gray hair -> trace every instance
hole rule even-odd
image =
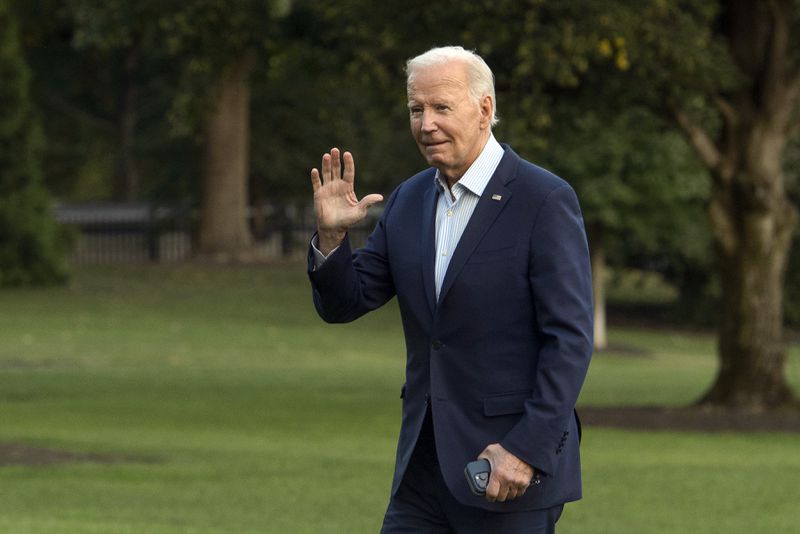
[[[407,83],[411,82],[415,74],[419,69],[454,61],[462,61],[468,66],[468,89],[471,97],[479,104],[481,98],[488,95],[492,100],[492,108],[491,127],[498,122],[493,73],[482,57],[473,51],[467,50],[460,46],[449,46],[433,48],[422,54],[407,60],[406,67]]]

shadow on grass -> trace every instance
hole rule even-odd
[[[704,432],[708,433],[729,432],[745,433],[766,432],[800,433],[800,410],[790,408],[760,413],[717,410],[703,407],[685,407],[673,408],[646,406],[590,407],[578,408],[579,414],[584,425],[639,430],[651,430]]]
[[[82,463],[111,464],[129,463],[150,464],[162,463],[164,459],[148,456],[120,455],[89,452],[75,452],[64,450],[19,443],[0,443],[0,467],[20,466],[27,467],[46,467],[63,464]]]

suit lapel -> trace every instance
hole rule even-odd
[[[423,201],[423,210],[422,233],[420,242],[422,251],[421,260],[422,265],[423,287],[431,312],[434,313],[436,304],[435,281],[435,233],[436,205],[438,197],[437,189],[431,176],[430,185],[426,191]]]
[[[505,146],[506,152],[485,189],[458,243],[447,269],[440,293],[439,301],[443,301],[462,268],[480,241],[499,215],[511,197],[512,193],[506,186],[515,176],[519,158],[509,147]]]

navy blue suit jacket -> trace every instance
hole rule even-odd
[[[326,322],[349,322],[397,296],[404,329],[407,353],[406,382],[402,389],[403,409],[392,492],[396,492],[413,450],[429,402],[432,413],[437,450],[443,476],[452,494],[462,503],[497,511],[531,510],[581,498],[579,447],[579,424],[573,410],[588,367],[592,348],[592,299],[590,266],[583,221],[575,193],[565,181],[517,156],[506,144],[505,154],[480,199],[452,257],[437,303],[434,286],[436,189],[433,169],[428,169],[403,182],[388,199],[383,214],[364,247],[352,253],[347,238],[317,271],[313,269],[313,255],[308,257],[315,307]],[[543,473],[542,483],[530,488],[523,497],[504,503],[491,503],[470,493],[463,474],[465,465],[476,458],[488,444],[497,443]]]

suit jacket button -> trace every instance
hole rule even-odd
[[[434,340],[432,343],[432,348],[435,350],[439,350],[443,345],[441,341],[439,340]]]

